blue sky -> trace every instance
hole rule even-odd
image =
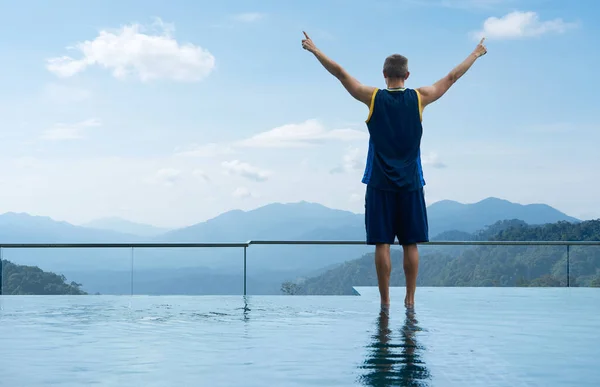
[[[476,45],[478,33],[486,34],[488,52],[448,93],[425,111],[423,147],[427,202],[450,199],[471,203],[493,195],[520,203],[544,202],[580,218],[600,218],[600,158],[595,148],[600,141],[600,117],[595,108],[600,54],[597,49],[600,33],[595,19],[600,5],[592,0],[569,2],[558,0],[442,0],[352,1],[330,0],[294,2],[266,1],[141,1],[88,3],[56,0],[50,3],[41,1],[4,2],[0,7],[4,19],[0,44],[4,57],[0,94],[0,211],[28,212],[78,223],[101,217],[117,216],[162,226],[180,226],[198,222],[234,208],[249,209],[271,202],[311,201],[357,212],[364,210],[364,186],[360,183],[368,141],[365,125],[366,107],[352,99],[310,54],[301,49],[302,30],[307,30],[317,45],[363,83],[384,88],[381,68],[385,56],[396,52],[408,56],[411,75],[406,86],[417,87],[433,83],[466,57]]]

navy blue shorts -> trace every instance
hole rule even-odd
[[[367,186],[365,201],[365,222],[368,245],[381,244],[393,244],[397,236],[400,245],[407,245],[428,242],[428,221],[423,189],[397,192],[380,190]]]

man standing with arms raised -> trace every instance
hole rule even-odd
[[[477,59],[487,53],[483,39],[465,60],[444,77],[432,85],[415,89],[405,88],[405,82],[409,76],[407,57],[396,54],[390,56],[384,61],[383,74],[387,88],[382,90],[362,84],[346,72],[343,68],[320,51],[306,33],[301,46],[313,54],[328,71],[339,80],[352,97],[365,104],[370,109],[366,121],[370,136],[366,167],[362,181],[366,184],[365,211],[365,222],[368,245],[376,245],[375,262],[382,307],[388,308],[390,303],[389,284],[391,271],[390,248],[396,237],[403,247],[406,284],[405,306],[413,308],[418,273],[419,257],[417,243],[428,242],[428,223],[423,188],[425,184],[421,163],[420,150],[422,131],[422,114],[425,107],[437,100],[472,66]]]

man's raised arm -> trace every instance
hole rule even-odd
[[[422,87],[417,89],[417,90],[421,95],[422,108],[435,101],[445,94],[452,85],[467,72],[477,59],[487,53],[485,46],[483,45],[485,38],[482,38],[480,42],[472,53],[460,64],[444,77],[431,86]]]
[[[327,71],[328,71],[339,80],[349,93],[356,99],[362,102],[368,106],[370,106],[372,97],[376,88],[363,85],[344,70],[340,65],[329,58],[315,46],[310,37],[304,32],[305,37],[302,41],[302,47],[313,54],[319,61]]]

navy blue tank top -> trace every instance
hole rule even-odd
[[[371,101],[369,115],[366,121],[370,136],[366,167],[362,182],[374,188],[391,191],[408,191],[422,188],[425,184],[421,163],[420,148],[423,129],[422,124],[422,105],[418,91],[406,88],[375,90]]]

